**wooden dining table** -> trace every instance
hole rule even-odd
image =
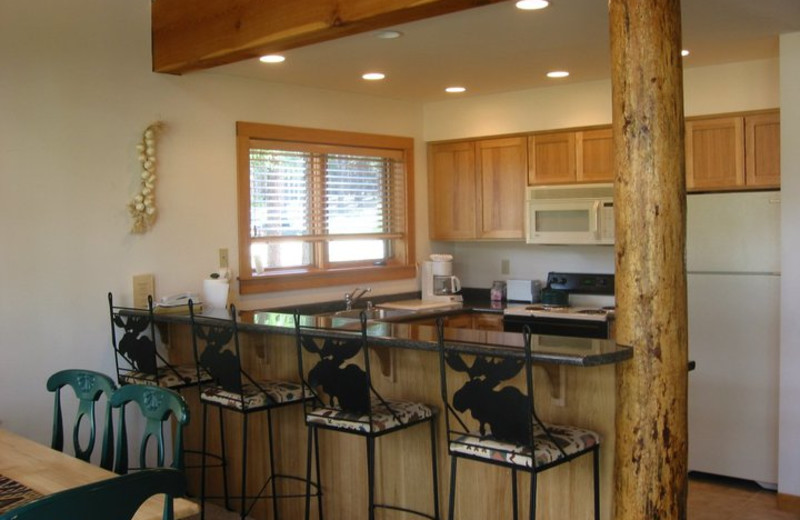
[[[53,449],[49,447],[0,428],[0,476],[22,485],[17,487],[17,491],[27,489],[35,494],[46,495],[118,476],[117,474]],[[152,497],[145,502],[134,517],[135,520],[162,520],[164,497],[160,495]],[[199,513],[199,506],[194,502],[181,498],[174,500],[174,515],[176,519],[185,518]],[[6,481],[6,487],[14,487],[12,482]]]

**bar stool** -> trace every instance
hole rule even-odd
[[[361,436],[366,439],[368,484],[368,512],[370,520],[374,520],[376,508],[400,511],[433,520],[439,519],[435,423],[436,411],[432,406],[414,402],[384,399],[372,385],[370,374],[370,364],[367,340],[367,320],[363,311],[360,316],[360,334],[354,335],[352,330],[346,331],[326,329],[315,329],[309,326],[302,326],[299,314],[294,316],[297,342],[298,364],[303,385],[311,397],[305,403],[305,420],[309,430],[313,431],[316,441],[318,428]],[[433,503],[433,510],[431,514],[396,505],[376,503],[374,486],[375,478],[375,439],[424,423],[430,425],[430,439]],[[319,358],[315,363],[304,363],[303,357],[304,351]],[[353,359],[360,353],[364,369],[354,363],[344,364]],[[307,499],[306,520],[310,517]],[[310,458],[307,466],[310,472]]]
[[[209,380],[200,379],[200,398],[203,408],[203,452],[207,450],[206,423],[208,406],[235,413],[240,414],[242,419],[242,441],[240,511],[241,519],[245,518],[258,499],[272,499],[274,520],[279,518],[277,499],[309,497],[308,488],[313,485],[316,490],[313,496],[319,497],[321,510],[321,493],[318,484],[309,481],[310,473],[306,472],[306,478],[276,473],[273,438],[272,410],[302,403],[304,398],[302,385],[292,382],[257,379],[246,372],[242,366],[235,306],[230,305],[230,320],[195,315],[193,303],[190,299],[189,305],[192,328],[193,348],[198,372],[204,370],[211,376]],[[264,484],[256,495],[247,496],[247,470],[248,420],[250,413],[266,412],[269,455],[269,475]],[[307,484],[307,493],[290,493],[278,494],[277,479],[302,481]],[[201,501],[203,506],[206,498],[205,491],[205,465],[202,472]],[[272,487],[270,496],[263,494],[268,486]],[[308,447],[312,443],[310,430],[308,436]],[[247,508],[248,497],[253,500]],[[224,444],[221,451],[224,458]]]
[[[111,326],[112,343],[118,382],[120,386],[131,384],[155,386],[181,392],[186,389],[198,387],[200,381],[210,381],[211,377],[205,370],[198,370],[196,363],[173,364],[157,350],[153,301],[152,296],[148,295],[148,307],[144,309],[114,305],[112,293],[108,292],[108,298]],[[206,453],[201,450],[186,448],[183,453],[194,456],[209,456],[218,462],[212,467],[221,468],[223,475],[225,501],[226,507],[230,509],[229,505],[227,483],[227,471],[224,454]],[[225,432],[220,409],[220,436],[224,447]],[[201,466],[197,464],[187,464],[184,469],[196,469]],[[203,468],[212,466],[202,463]],[[205,420],[203,426],[205,435]]]
[[[546,470],[571,461],[583,455],[593,454],[594,519],[599,520],[599,456],[600,436],[593,431],[571,426],[548,424],[541,421],[535,412],[530,330],[526,325],[523,332],[524,355],[522,359],[512,357],[507,353],[475,354],[474,345],[445,342],[443,321],[438,319],[437,327],[442,399],[446,407],[445,420],[448,436],[448,450],[451,462],[450,489],[448,519],[454,519],[457,460],[462,458],[511,468],[513,512],[513,519],[518,519],[517,488],[516,483],[517,471],[530,472],[530,520],[536,520],[537,475]],[[511,385],[501,386],[524,371],[526,393]],[[448,372],[469,378],[457,389],[447,385],[459,377],[448,378]],[[466,362],[465,355],[472,359],[471,363]]]

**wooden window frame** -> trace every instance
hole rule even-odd
[[[322,287],[336,285],[350,285],[393,280],[416,278],[414,208],[414,138],[405,137],[286,126],[246,122],[237,122],[237,192],[239,267],[239,293],[251,294]],[[406,206],[403,238],[394,240],[395,259],[383,265],[363,265],[339,267],[290,269],[256,274],[251,266],[250,207],[250,144],[252,139],[398,150],[402,152],[406,171]]]

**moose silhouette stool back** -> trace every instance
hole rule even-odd
[[[537,474],[586,454],[593,454],[594,519],[599,520],[599,435],[592,431],[571,426],[548,424],[542,421],[535,412],[530,330],[525,326],[522,351],[507,351],[478,352],[474,345],[446,342],[444,324],[440,319],[437,323],[438,350],[440,362],[442,399],[446,409],[445,416],[451,465],[448,519],[454,519],[456,485],[457,461],[462,458],[511,468],[513,519],[518,519],[517,470],[530,473],[530,520],[536,519]]]
[[[147,309],[118,306],[114,304],[112,295],[109,291],[108,297],[111,325],[112,345],[114,349],[118,385],[130,384],[153,385],[179,391],[187,386],[196,386],[199,376],[194,364],[173,364],[157,349],[152,297],[148,295],[148,305]]]
[[[272,414],[273,409],[298,404],[304,400],[303,388],[299,383],[264,379],[253,376],[243,368],[235,306],[230,305],[230,319],[207,317],[195,314],[193,301],[189,300],[193,347],[198,372],[203,371],[211,376],[200,384],[200,400],[203,411],[203,452],[207,451],[206,423],[208,406],[216,407],[220,412],[220,428],[223,423],[222,410],[240,414],[242,420],[241,475],[241,488],[239,498],[239,514],[244,520],[259,499],[270,499],[272,503],[272,519],[279,519],[278,499],[307,497],[299,483],[297,493],[278,492],[277,480],[306,482],[307,478],[283,474],[276,472]],[[265,412],[267,421],[267,436],[269,452],[269,472],[266,481],[258,493],[248,493],[247,485],[248,439],[248,416],[256,412]],[[204,462],[201,480],[201,505],[205,504],[205,491],[206,471]],[[225,440],[223,429],[220,436],[220,457],[225,461]],[[227,508],[227,472],[223,470],[223,479]],[[315,496],[320,496],[318,484],[308,481],[308,485],[315,488]],[[269,495],[264,493],[269,487]],[[309,436],[308,445],[312,444]]]
[[[401,511],[425,518],[438,519],[438,481],[436,463],[436,440],[435,423],[436,411],[433,407],[420,403],[383,398],[373,386],[370,375],[370,358],[367,343],[367,319],[361,312],[360,331],[317,328],[313,317],[302,317],[295,313],[298,363],[303,384],[310,396],[305,405],[306,424],[317,440],[317,429],[325,429],[362,436],[366,439],[368,484],[368,518],[373,519],[377,508]],[[430,514],[395,504],[376,503],[375,494],[375,440],[379,437],[417,425],[426,423],[430,425],[432,488],[433,507]],[[345,479],[350,471],[342,467],[335,474]],[[305,519],[309,518],[308,500]],[[317,455],[317,475],[319,475],[319,459]]]

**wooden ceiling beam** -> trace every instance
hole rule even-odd
[[[497,2],[502,0],[210,0],[153,0],[152,5],[152,44],[153,70],[157,72],[180,74],[249,59],[359,33],[388,27]]]

